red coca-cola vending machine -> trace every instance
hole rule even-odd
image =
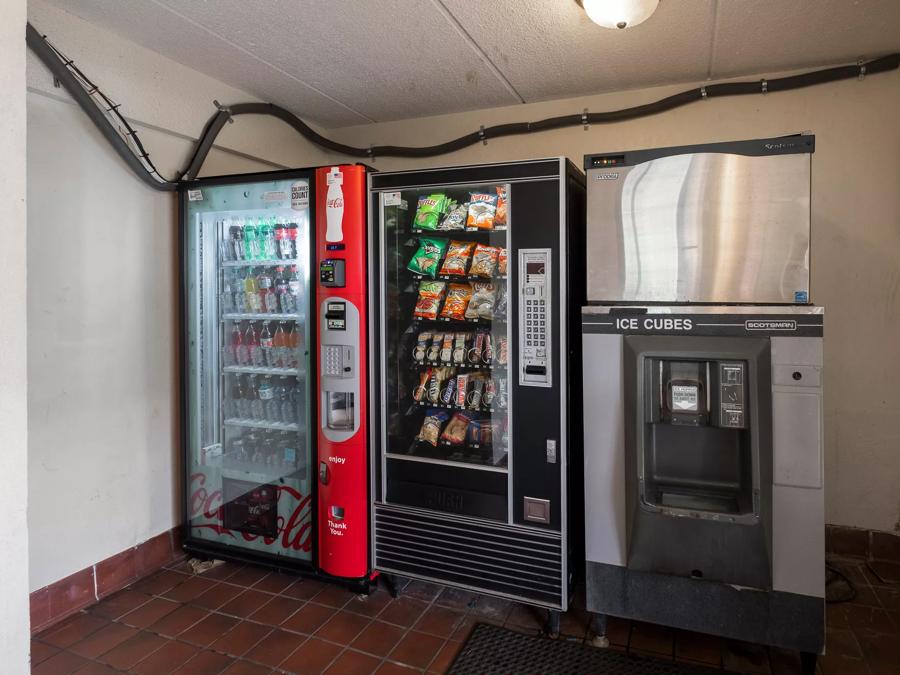
[[[185,473],[184,549],[197,555],[255,562],[341,580],[366,589],[371,576],[368,552],[368,471],[366,375],[367,367],[366,166],[339,166],[211,178],[196,181],[180,190],[183,291],[182,420]]]

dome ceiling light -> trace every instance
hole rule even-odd
[[[591,20],[601,26],[612,29],[623,29],[635,26],[647,20],[655,12],[660,0],[575,0],[577,4],[581,6]]]

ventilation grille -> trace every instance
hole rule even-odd
[[[563,606],[563,591],[561,541],[559,533],[503,525],[376,503],[374,532],[375,554],[375,568],[381,571],[426,579],[453,586],[461,586],[490,594],[524,600],[559,609]]]

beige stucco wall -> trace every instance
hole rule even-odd
[[[886,530],[900,527],[900,248],[900,71],[779,94],[703,101],[672,112],[628,122],[501,139],[441,157],[419,160],[375,159],[378,169],[485,162],[566,154],[580,166],[584,153],[761,137],[811,130],[817,135],[817,149],[813,158],[812,209],[812,300],[826,307],[826,464],[827,522]],[[343,129],[332,135],[356,145],[399,144],[431,145],[496,123],[539,119],[555,115],[614,109],[654,100],[687,87],[676,86]]]

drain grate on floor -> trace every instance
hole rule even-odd
[[[723,671],[704,667],[631,656],[612,650],[604,650],[577,643],[526,635],[493,625],[480,623],[476,625],[448,672],[449,675],[520,674],[554,675],[558,674],[629,675],[722,675]]]

